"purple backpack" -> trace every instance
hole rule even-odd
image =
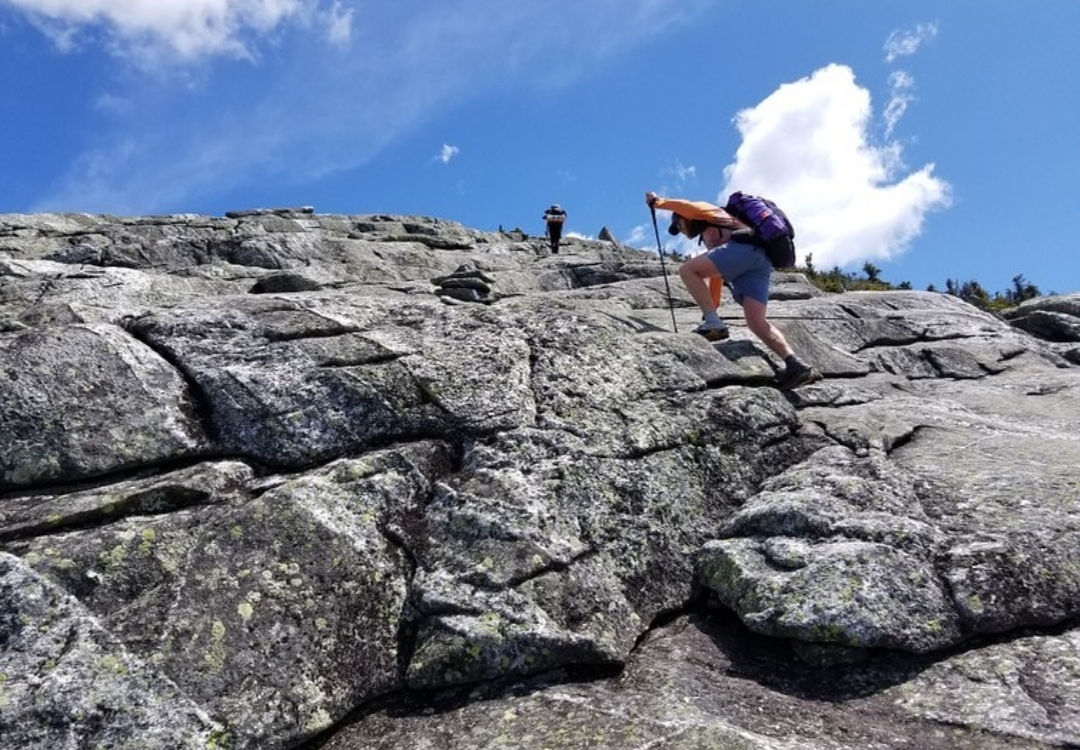
[[[774,268],[787,268],[795,266],[794,229],[784,212],[770,200],[757,196],[737,191],[730,195],[724,210],[734,216],[753,230],[755,243],[765,251]]]

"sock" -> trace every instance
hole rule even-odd
[[[722,321],[717,314],[716,311],[714,311],[705,314],[703,318],[703,323],[718,325],[722,325]]]
[[[797,367],[803,365],[800,359],[793,353],[784,359],[785,366],[789,368],[793,367]]]

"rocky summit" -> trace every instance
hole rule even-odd
[[[909,291],[821,294],[798,274],[774,274],[771,317],[824,379],[787,393],[773,385],[779,362],[748,333],[726,292],[720,313],[733,325],[731,339],[713,344],[690,333],[699,319],[670,259],[607,242],[567,238],[554,256],[545,239],[422,217],[321,215],[306,208],[138,218],[75,214],[0,215],[0,747],[24,750],[402,750],[418,748],[843,750],[1080,748],[1080,293],[1031,300],[1002,319],[943,294]]]

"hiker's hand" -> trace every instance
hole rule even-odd
[[[659,200],[659,196],[655,192],[649,191],[645,193],[646,203],[650,208],[654,207],[656,202]]]

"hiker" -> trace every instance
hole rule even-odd
[[[753,242],[753,230],[721,208],[706,202],[664,198],[651,191],[644,194],[649,208],[672,211],[672,220],[668,231],[672,235],[682,234],[690,239],[698,238],[707,251],[691,258],[680,266],[679,275],[688,291],[703,313],[703,320],[695,332],[712,342],[728,338],[727,324],[717,315],[719,285],[726,281],[731,287],[733,300],[742,306],[747,328],[783,361],[786,368],[777,377],[779,389],[786,390],[820,379],[820,375],[796,355],[784,336],[767,318],[768,291],[773,266],[763,250]]]
[[[543,218],[546,223],[546,232],[549,238],[551,249],[553,254],[557,254],[563,226],[566,218],[566,212],[557,204],[553,204],[545,213]]]

